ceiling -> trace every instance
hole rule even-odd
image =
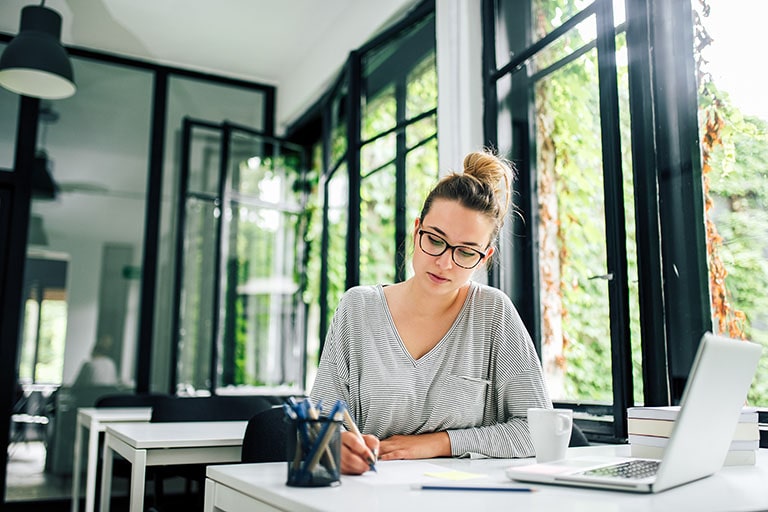
[[[96,50],[174,66],[278,86],[278,121],[286,121],[309,103],[337,72],[351,50],[361,46],[374,35],[417,3],[412,0],[47,0],[45,6],[62,14],[62,41],[64,45]],[[0,5],[0,32],[13,35],[18,32],[21,9],[27,5],[40,5],[31,0],[1,0]]]
[[[419,0],[46,0],[43,5],[61,13],[63,45],[276,86],[276,133],[280,133],[315,101],[332,82],[351,51],[360,47],[412,8]],[[68,120],[67,126],[82,126],[71,119],[84,115],[82,123],[98,123],[109,118],[103,129],[83,142],[82,134],[59,129],[61,125],[44,119],[38,145],[56,147],[49,154],[49,169],[61,191],[56,200],[33,201],[32,213],[52,240],[47,248],[74,255],[84,244],[72,242],[77,232],[77,240],[110,241],[132,244],[143,239],[143,205],[146,189],[146,173],[134,171],[146,168],[146,154],[126,151],[115,153],[115,144],[136,148],[130,141],[139,136],[146,145],[145,133],[126,133],[126,128],[136,124],[115,116],[113,99],[89,95],[88,110],[77,110],[77,101],[53,101],[52,110]],[[0,0],[0,32],[13,37],[18,31],[22,7],[41,4],[35,0]],[[17,105],[16,95],[0,88],[0,117]],[[0,122],[0,141],[15,139],[15,124]],[[79,87],[86,95],[90,78],[80,65]],[[118,72],[109,79],[123,87],[136,87]],[[12,155],[0,155],[0,168],[12,168]],[[99,147],[111,147],[111,154],[101,154]],[[122,109],[119,115],[139,115]],[[92,113],[109,112],[107,116]]]

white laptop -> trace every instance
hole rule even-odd
[[[681,407],[662,460],[613,457],[575,457],[554,462],[510,467],[505,472],[510,479],[523,481],[649,493],[658,492],[712,475],[722,467],[763,348],[755,343],[737,340],[706,333],[701,340],[681,402]]]

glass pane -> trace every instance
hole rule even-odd
[[[259,386],[302,385],[303,333],[300,276],[296,267],[301,254],[298,233],[298,215],[277,210],[233,204],[233,218],[230,224],[230,246],[225,289],[223,294],[227,301],[227,316],[223,318],[223,337],[222,364],[224,373],[219,375],[219,386]]]
[[[368,96],[364,96],[364,101],[362,111],[362,120],[363,118],[361,137],[363,141],[367,140],[378,134],[394,128],[397,121],[397,106],[395,94],[395,86],[392,84],[374,93],[370,92]]]
[[[172,75],[168,82],[168,107],[165,130],[165,150],[163,168],[163,184],[155,315],[153,340],[176,340],[177,333],[172,333],[172,323],[175,313],[172,309],[175,302],[174,284],[177,233],[179,172],[182,159],[182,125],[184,117],[216,124],[227,121],[256,130],[264,130],[265,95],[263,91],[221,84],[216,82],[182,77]],[[197,129],[192,143],[191,158],[190,190],[212,194],[217,191],[220,153],[219,136],[216,130]],[[170,375],[172,342],[166,343],[153,343],[151,382],[154,390],[164,392],[176,385],[169,382]],[[191,377],[197,371],[194,367],[183,371]],[[196,382],[203,378],[196,374]]]
[[[534,29],[534,42],[542,38],[560,26],[566,21],[593,3],[593,0],[561,0],[557,1],[539,0],[534,0],[532,17]]]
[[[360,192],[361,197],[360,246],[360,284],[393,283],[395,279],[394,258],[395,224],[394,220],[395,206],[394,189],[395,191],[395,165],[389,165],[369,175],[362,180]]]
[[[180,326],[178,336],[177,391],[193,394],[197,389],[209,389],[210,362],[213,332],[213,320],[214,280],[217,273],[215,265],[216,243],[216,232],[221,210],[211,201],[192,198],[187,200],[181,296]]]
[[[437,133],[437,120],[436,115],[430,115],[409,125],[406,130],[406,146],[410,148],[414,147],[422,143],[431,137],[435,137]]]
[[[36,164],[38,173],[34,181],[25,271],[23,341],[19,370],[25,397],[40,392],[45,400],[42,416],[50,420],[40,443],[48,482],[66,480],[71,476],[77,407],[92,407],[101,395],[131,390],[134,384],[146,203],[153,78],[151,73],[85,59],[71,58],[79,89],[73,97],[53,102],[41,100]],[[46,485],[45,493],[30,498],[69,499],[71,485]],[[8,496],[14,495],[13,485],[7,486]]]
[[[13,169],[15,154],[16,134],[20,96],[0,86],[0,114],[0,172]],[[0,56],[7,45],[0,42]]]
[[[326,184],[328,201],[327,206],[328,231],[327,274],[328,293],[325,302],[329,305],[327,315],[327,325],[330,325],[334,311],[346,287],[346,281],[347,249],[346,245],[348,224],[349,179],[346,165],[341,165]]]
[[[768,177],[766,156],[768,152],[768,105],[763,87],[765,73],[762,67],[754,65],[754,53],[744,50],[763,47],[763,21],[768,14],[768,3],[753,0],[734,3],[715,0],[709,3],[709,13],[699,13],[695,44],[701,44],[702,51],[698,53],[700,126],[706,207],[707,247],[709,259],[713,323],[715,331],[737,338],[746,338],[768,346],[768,262]],[[748,397],[750,405],[768,407],[768,359],[763,357]]]
[[[193,194],[206,194],[211,197],[219,195],[220,157],[221,149],[220,145],[221,131],[206,127],[198,126],[192,126],[191,135],[189,162],[188,191]]]
[[[593,50],[536,83],[535,90],[537,169],[539,259],[541,300],[542,359],[552,400],[565,399],[612,403],[612,384],[610,331],[606,259],[602,168],[596,54]]]
[[[304,301],[308,306],[306,362],[307,373],[305,389],[309,389],[314,381],[319,358],[320,342],[320,303],[321,297],[320,286],[321,278],[323,217],[325,180],[317,177],[322,175],[322,143],[318,141],[312,148],[312,156],[308,181],[310,191],[307,204],[308,224],[306,239],[309,254],[307,260],[307,287]]]
[[[304,308],[302,287],[304,280],[304,189],[300,184],[304,177],[300,153],[297,147],[237,131],[232,133],[230,150],[231,166],[231,197],[225,226],[228,248],[223,254],[226,266],[222,280],[222,312],[219,328],[221,335],[218,386],[293,386],[303,391],[304,343]]]
[[[437,108],[437,81],[436,54],[432,50],[409,74],[407,78],[406,94],[407,98],[406,103],[406,119],[412,118],[424,112]]]
[[[582,47],[596,38],[596,25],[595,16],[593,15],[588,17],[575,27],[568,31],[537,54],[532,60],[533,64],[531,72],[535,73],[543,70],[567,56],[571,55],[576,50]]]
[[[347,141],[348,137],[347,130],[346,110],[347,92],[345,85],[341,91],[336,94],[331,103],[331,131],[330,140],[331,146],[330,167],[335,168],[337,163],[345,156],[347,149]]]
[[[617,61],[617,76],[619,100],[619,114],[621,145],[622,152],[621,159],[623,178],[623,187],[627,261],[627,275],[628,283],[631,345],[633,376],[633,397],[636,404],[644,403],[643,387],[641,334],[640,325],[639,289],[637,246],[636,242],[634,194],[634,175],[632,163],[631,138],[631,124],[629,106],[629,91],[626,36],[624,32],[616,35]]]
[[[424,201],[432,187],[438,182],[438,166],[437,137],[428,140],[425,144],[417,147],[409,152],[406,157],[406,230],[406,261],[410,262],[414,247],[413,231],[415,226],[415,220],[419,218]],[[412,268],[409,264],[405,273],[407,279],[414,273]],[[414,127],[417,131],[421,132],[421,128]]]

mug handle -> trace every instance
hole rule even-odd
[[[567,415],[560,414],[557,416],[559,420],[559,427],[557,433],[558,437],[569,433],[572,428],[572,421],[571,417]]]

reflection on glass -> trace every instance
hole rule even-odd
[[[164,391],[174,388],[177,383],[171,383],[169,369],[179,361],[171,361],[173,344],[178,334],[173,332],[172,323],[177,312],[172,309],[176,299],[174,285],[178,228],[178,206],[179,196],[187,192],[200,194],[200,198],[213,199],[218,192],[221,150],[220,131],[214,126],[225,121],[256,130],[264,130],[266,95],[263,90],[233,86],[206,80],[171,75],[168,81],[168,109],[166,116],[160,232],[159,237],[159,253],[153,335],[151,379],[154,389]],[[183,155],[182,138],[182,128],[185,118],[213,124],[214,128],[195,127],[189,154]],[[184,155],[190,157],[190,179],[188,191],[179,191],[179,173]],[[210,382],[210,367],[205,367],[204,377],[197,375],[196,382]],[[194,372],[194,366],[188,372]],[[207,253],[212,258],[214,253]]]
[[[208,389],[210,385],[210,365],[213,318],[214,281],[211,277],[217,275],[214,256],[217,250],[216,241],[216,225],[220,216],[219,209],[210,201],[192,198],[187,201],[183,261],[182,295],[180,317],[180,329],[178,335],[177,384],[179,390],[193,392],[197,389]]]
[[[71,59],[78,82],[78,94],[56,102],[41,101],[37,139],[37,174],[32,184],[31,216],[23,287],[24,313],[18,374],[21,399],[15,406],[39,420],[44,429],[25,449],[39,446],[39,469],[45,472],[47,486],[21,499],[66,499],[70,496],[76,414],[79,407],[91,407],[105,394],[132,391],[134,380],[145,220],[153,80],[152,73],[86,59]],[[7,486],[7,500],[24,494],[13,485]],[[0,116],[0,133],[4,132],[8,116]],[[0,91],[0,104],[5,105],[6,96]],[[17,475],[7,481],[20,482]],[[28,475],[30,481],[42,475]]]

